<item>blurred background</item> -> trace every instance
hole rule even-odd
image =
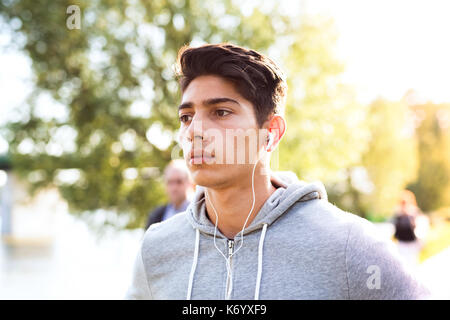
[[[415,231],[419,245],[412,249],[414,267],[427,284],[444,297],[450,299],[450,80],[450,4],[446,0],[312,1],[212,0],[122,1],[108,0],[74,1],[0,0],[0,219],[2,239],[0,245],[0,299],[122,299],[131,278],[132,266],[151,210],[169,201],[164,184],[163,171],[169,161],[183,156],[174,139],[179,125],[177,109],[180,97],[173,67],[178,49],[186,43],[194,46],[206,43],[230,42],[257,50],[268,55],[284,69],[289,85],[286,113],[288,130],[273,158],[272,170],[293,170],[304,181],[320,180],[326,185],[330,203],[374,222],[384,236],[397,244],[401,242],[396,235],[396,217],[403,211],[417,219]]]

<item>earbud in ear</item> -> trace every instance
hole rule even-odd
[[[274,135],[272,132],[269,132],[268,138],[268,142],[266,147],[265,150],[268,151],[272,144],[273,143]]]

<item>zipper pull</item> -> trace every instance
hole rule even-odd
[[[234,240],[228,240],[228,254],[230,258],[233,253],[234,241]]]

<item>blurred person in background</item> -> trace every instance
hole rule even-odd
[[[395,213],[393,222],[395,227],[395,232],[394,237],[397,241],[397,246],[399,253],[407,264],[413,267],[417,266],[419,259],[419,253],[424,244],[429,225],[429,221],[427,216],[423,214],[417,204],[415,195],[410,190],[404,190],[400,198],[400,203]]]
[[[173,160],[169,163],[164,171],[164,178],[167,194],[170,202],[153,210],[149,215],[146,227],[147,230],[150,225],[163,221],[173,216],[178,213],[185,211],[189,204],[189,196],[192,190],[193,185],[190,178],[189,171],[184,161],[185,160],[177,159],[178,160]]]

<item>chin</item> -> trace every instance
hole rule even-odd
[[[217,171],[210,167],[211,166],[201,165],[194,165],[189,167],[190,173],[191,171],[191,176],[195,184],[207,187],[216,184],[214,183],[217,178]]]
[[[200,165],[193,165],[189,166],[190,173],[193,180],[195,184],[200,185],[206,187],[212,187],[221,185],[225,183],[230,180],[231,176],[229,170],[223,170],[221,165],[212,165],[202,164]]]

